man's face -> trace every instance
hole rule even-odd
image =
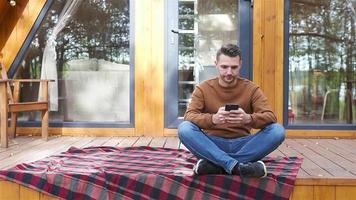
[[[228,86],[233,85],[236,83],[236,79],[240,74],[240,70],[242,65],[242,61],[240,58],[240,56],[232,57],[231,57],[221,54],[219,57],[218,61],[215,62],[216,66],[219,72],[219,83],[223,85],[221,86]]]

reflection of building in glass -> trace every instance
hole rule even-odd
[[[178,28],[179,26],[179,82],[179,117],[184,114],[187,104],[190,100],[190,95],[193,90],[195,85],[202,81],[216,76],[216,70],[214,64],[217,49],[219,49],[223,43],[238,43],[239,39],[239,33],[238,29],[239,25],[238,12],[238,1],[222,0],[216,0],[212,1],[204,0],[183,0],[179,2],[178,10],[179,14]]]

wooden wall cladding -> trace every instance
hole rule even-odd
[[[140,2],[136,4],[135,13],[136,13],[135,20],[135,132],[136,136],[162,136],[164,129],[164,47],[164,0],[140,0]]]
[[[284,0],[254,0],[253,29],[253,79],[262,89],[268,98],[269,102],[276,114],[279,122],[282,123],[283,115],[283,73],[284,63],[283,59],[284,45]]]
[[[296,185],[290,199],[293,200],[340,200],[353,200],[356,195],[356,187],[354,186],[323,185]],[[36,191],[26,187],[13,182],[5,181],[0,181],[0,200],[9,200],[7,199],[18,200],[30,199],[37,200],[51,200],[58,199],[60,198],[53,197]]]
[[[0,22],[0,49],[4,56],[3,61],[6,68],[9,68],[23,44],[34,23],[38,16],[46,1],[47,0],[16,0],[17,3],[15,7],[6,7],[7,12],[5,13]],[[0,2],[8,2],[4,0]]]

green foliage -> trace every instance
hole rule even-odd
[[[316,117],[309,113],[320,114],[324,102],[319,99],[324,99],[326,92],[335,89],[340,90],[341,86],[345,81],[356,80],[356,53],[354,48],[356,35],[355,34],[355,13],[350,7],[349,0],[321,0],[311,1],[291,0],[289,22],[290,26],[289,33],[289,70],[290,74],[289,83],[289,88],[303,97],[291,103],[295,107],[302,113],[303,117],[310,118]],[[339,99],[336,92],[326,103],[330,106],[328,112],[336,116],[339,111]],[[347,89],[351,89],[350,85]],[[299,91],[294,90],[299,88]]]
[[[129,31],[130,27],[129,10],[129,0],[120,1],[110,0],[103,1],[99,0],[84,0],[81,4],[75,14],[70,20],[67,26],[61,31],[56,39],[57,66],[60,75],[66,70],[65,65],[67,61],[77,59],[88,59],[92,58],[101,59],[117,63],[128,64],[130,61],[130,49],[129,44],[130,38]],[[30,46],[25,59],[26,66],[24,68],[23,77],[39,78],[42,66],[41,66],[44,49],[47,41],[58,21],[59,16],[66,2],[65,0],[55,0]]]

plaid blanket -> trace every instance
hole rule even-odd
[[[8,170],[0,170],[0,179],[13,181],[41,192],[65,199],[185,199],[288,199],[293,189],[295,179],[302,159],[294,157],[268,157],[264,160],[268,169],[268,176],[262,179],[250,178],[243,178],[231,175],[194,175],[192,169],[197,160],[190,152],[180,149],[141,147],[118,148],[102,146],[103,147],[91,147],[80,149],[72,147],[68,151],[31,163],[20,164]]]

